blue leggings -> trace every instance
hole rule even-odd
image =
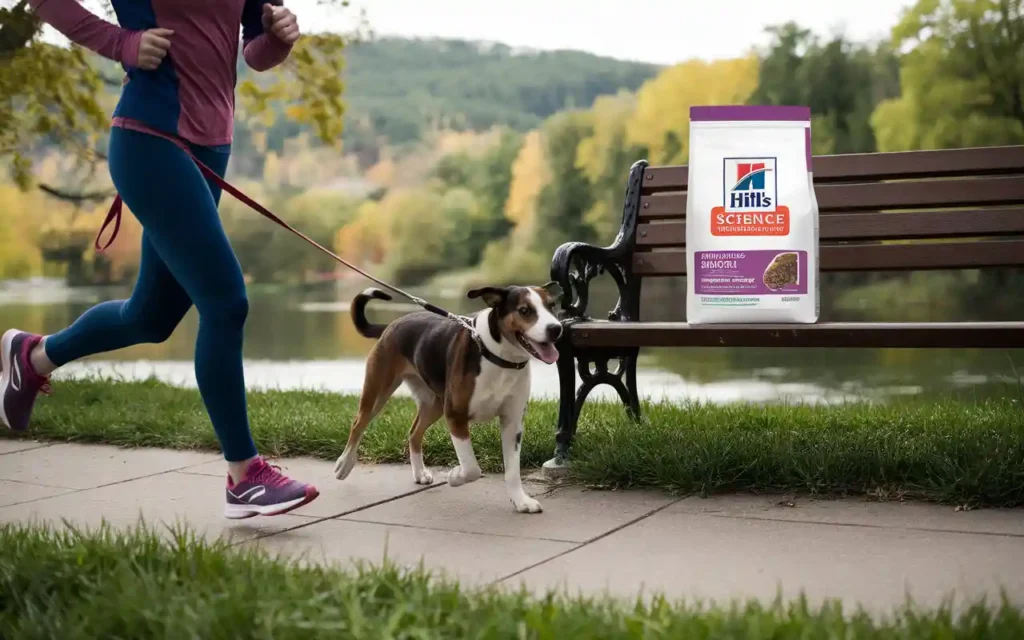
[[[140,270],[130,299],[105,302],[90,309],[66,329],[46,339],[45,348],[48,359],[59,366],[88,355],[106,352],[142,343],[160,343],[168,338],[194,303],[200,316],[195,355],[195,371],[199,389],[227,461],[243,461],[257,454],[248,423],[242,358],[243,328],[249,310],[242,270],[225,234],[218,213],[220,188],[206,180],[190,157],[168,140],[115,126],[110,136],[109,165],[114,185],[143,228]],[[230,147],[191,147],[197,158],[223,177],[227,166]]]

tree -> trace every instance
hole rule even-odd
[[[361,204],[353,221],[340,228],[335,234],[334,243],[335,252],[353,263],[361,265],[378,265],[383,263],[391,248],[391,241],[388,228],[389,222],[382,214],[383,199],[379,202],[370,200]]]
[[[463,222],[467,225],[465,242],[462,246],[466,253],[466,264],[478,264],[486,245],[506,235],[513,225],[505,214],[505,205],[509,196],[512,180],[512,167],[522,145],[522,136],[508,128],[500,128],[496,139],[479,153],[471,153],[463,149],[446,155],[439,160],[431,174],[438,180],[442,191],[465,190],[472,193],[476,203],[473,209],[474,213]]]
[[[550,179],[550,173],[545,154],[545,144],[540,131],[532,131],[525,136],[524,141],[511,168],[511,179],[508,197],[505,206],[505,215],[516,227],[525,228],[533,226],[537,201],[541,191]]]
[[[121,67],[75,45],[66,48],[41,41],[42,23],[29,8],[28,0],[17,0],[8,8],[0,8],[0,96],[0,162],[6,162],[14,182],[24,190],[36,185],[44,192],[73,205],[73,213],[85,206],[95,207],[113,197],[114,191],[105,174],[103,145],[109,126],[109,115],[121,83]],[[312,128],[323,144],[338,145],[342,134],[342,50],[351,36],[312,33],[299,40],[287,62],[259,79],[247,79],[240,84],[239,119],[272,130],[280,110],[289,121]],[[76,225],[82,220],[74,213],[62,224],[52,224],[40,240],[48,260],[66,263],[70,280],[84,280],[87,267],[86,254],[91,251],[91,232]],[[32,166],[47,153],[56,151],[75,160],[76,170],[63,174],[61,182],[40,181]],[[108,0],[101,3],[109,20],[113,14]],[[343,0],[323,0],[341,7],[348,3]],[[256,138],[266,147],[267,135]],[[243,136],[244,143],[253,141],[251,136]]]
[[[543,132],[535,129],[524,136],[509,170],[510,179],[507,197],[503,207],[504,216],[510,228],[507,236],[491,241],[481,253],[481,272],[483,280],[477,284],[498,285],[504,283],[529,280],[536,274],[543,276],[543,259],[532,251],[539,231],[538,209],[542,193],[553,177],[547,155],[547,141]]]
[[[633,91],[659,71],[658,65],[621,61],[575,51],[526,52],[501,44],[485,44],[460,40],[413,39],[386,37],[350,48],[347,55],[351,66],[346,94],[353,110],[365,115],[360,121],[348,123],[345,146],[356,149],[378,144],[381,138],[395,145],[420,140],[433,128],[482,131],[500,125],[522,132],[538,127],[545,118],[567,108],[588,108],[596,97],[623,89]]]
[[[0,156],[6,158],[15,181],[25,189],[32,184],[32,158],[43,145],[56,145],[87,164],[104,159],[97,146],[108,126],[103,92],[121,86],[116,66],[74,45],[67,48],[47,44],[41,40],[42,23],[29,9],[28,0],[18,0],[9,8],[0,9],[0,93],[5,99],[0,105]],[[341,136],[344,107],[342,100],[343,85],[340,77],[344,62],[341,54],[349,38],[341,35],[313,33],[299,40],[287,62],[259,82],[247,79],[240,87],[242,117],[261,120],[268,126],[274,123],[274,104],[286,104],[285,114],[291,120],[311,127],[325,144],[337,144]],[[68,200],[83,196],[51,187],[48,192]],[[339,6],[348,5],[346,0],[323,0]],[[105,13],[112,15],[109,3],[104,1]]]
[[[37,192],[24,193],[11,185],[0,185],[0,201],[3,205],[0,209],[0,279],[23,278],[38,272],[42,262],[42,257],[33,237],[35,231],[32,213],[40,204],[41,194]]]
[[[337,265],[330,257],[310,247],[300,239],[270,223],[235,199],[226,197],[221,202],[222,219],[240,263],[248,276],[257,282],[304,282],[321,274],[333,271]],[[258,183],[243,185],[246,192],[269,207],[321,245],[330,246],[340,228],[356,217],[360,202],[339,193],[322,190],[311,190],[289,198],[279,192],[270,192]]]
[[[435,192],[424,190],[392,191],[380,202],[380,214],[388,223],[392,249],[388,254],[385,269],[399,284],[419,284],[449,266],[447,252],[452,246],[457,223],[456,219],[448,215],[449,211],[445,198]]]
[[[901,97],[885,101],[875,111],[871,121],[881,150],[888,151],[1000,145],[1024,142],[1024,0],[920,0],[902,16],[892,33],[894,46],[905,53],[900,58]]]
[[[546,162],[551,178],[538,194],[536,205],[536,234],[531,247],[548,258],[560,243],[569,238],[582,241],[593,241],[593,230],[587,223],[585,217],[593,202],[593,196],[586,176],[577,165],[578,150],[582,141],[592,135],[591,117],[588,111],[567,111],[551,117],[543,126]]]
[[[689,130],[689,110],[690,106],[744,104],[756,88],[759,63],[757,56],[751,55],[744,58],[709,62],[693,60],[666,69],[642,86],[637,95],[636,111],[626,126],[626,143],[647,149],[652,164],[685,164],[688,158]]]
[[[490,244],[483,254],[483,271],[491,283],[523,281],[544,277],[547,263],[555,247],[566,239],[589,240],[593,234],[584,216],[592,204],[591,188],[585,174],[577,167],[578,150],[582,141],[592,134],[589,111],[565,111],[550,117],[540,129],[527,135],[512,168],[512,178],[505,210],[507,218],[515,225],[508,237]]]
[[[882,100],[898,95],[898,82],[895,58],[887,44],[873,49],[851,43],[841,34],[824,43],[809,31],[791,22],[766,29],[773,38],[759,68],[757,87],[748,100],[750,104],[775,105],[804,105],[811,108],[813,145],[815,154],[851,153],[875,151],[876,146],[870,120],[874,108]]]
[[[479,223],[475,225],[469,241],[471,249],[469,259],[470,264],[476,264],[482,257],[483,251],[487,244],[506,235],[511,228],[511,223],[504,214],[505,203],[508,199],[512,182],[512,166],[523,144],[523,136],[506,128],[502,133],[497,143],[485,152],[479,163],[480,170],[474,188],[479,204]]]
[[[576,166],[588,180],[593,202],[583,218],[599,242],[606,242],[613,238],[621,222],[625,177],[631,164],[647,155],[647,149],[627,143],[627,124],[636,106],[635,96],[626,92],[621,92],[617,95],[598,98],[589,114],[591,122],[591,134],[581,141],[577,149]]]
[[[98,97],[104,78],[90,62],[90,56],[84,49],[55,47],[39,41],[42,24],[29,9],[27,0],[20,0],[12,8],[0,9],[0,94],[5,98],[0,104],[0,156],[9,159],[12,176],[20,187],[27,188],[31,183],[31,155],[43,143],[61,142],[78,157],[91,161],[95,159],[95,137],[104,125],[105,117]]]

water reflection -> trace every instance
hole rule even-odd
[[[1019,352],[1000,350],[837,350],[719,349],[650,349],[642,355],[639,375],[641,394],[656,400],[699,400],[713,402],[833,402],[915,395],[981,398],[1021,393],[1015,363],[1024,363]],[[373,343],[357,334],[348,316],[348,302],[363,283],[356,283],[340,292],[331,287],[300,290],[252,290],[245,346],[247,384],[252,388],[317,389],[358,393],[363,376],[363,358]],[[96,301],[126,296],[128,289],[68,289],[53,280],[0,284],[0,328],[15,326],[44,334],[60,330]],[[193,309],[168,341],[158,345],[141,345],[113,353],[97,355],[65,368],[63,376],[99,375],[133,379],[153,376],[171,383],[192,386],[196,383],[191,363],[198,317]],[[678,319],[685,305],[685,291],[680,281],[663,281],[645,287],[643,307],[646,319]],[[556,369],[536,363],[534,367],[534,396],[557,396]],[[373,320],[383,321],[414,309],[409,305],[372,305]],[[430,298],[456,312],[469,312],[478,308],[469,300],[434,295]],[[606,287],[594,291],[591,307],[595,314],[612,306],[615,295]],[[596,391],[597,397],[613,398],[614,392],[606,388]]]

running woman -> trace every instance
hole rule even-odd
[[[258,0],[112,0],[119,26],[97,17],[74,0],[30,0],[36,14],[74,42],[121,64],[127,74],[110,132],[108,162],[113,185],[143,227],[139,273],[130,299],[104,302],[88,310],[68,328],[46,337],[12,329],[3,334],[0,350],[3,371],[0,381],[0,418],[10,429],[27,430],[37,394],[50,392],[49,376],[58,367],[83,357],[143,343],[160,343],[168,338],[193,304],[198,309],[199,327],[195,351],[195,370],[198,386],[228,465],[225,517],[234,518],[283,514],[314,500],[319,492],[311,485],[292,480],[258,455],[248,420],[242,358],[243,328],[249,308],[242,270],[217,215],[221,189],[205,178],[184,148],[222,177],[227,169],[232,137],[239,30],[245,62],[255,71],[266,71],[285,61],[300,34],[296,18],[290,10]]]

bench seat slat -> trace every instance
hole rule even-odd
[[[853,240],[862,241],[995,236],[1006,235],[1024,235],[1024,207],[962,211],[937,211],[898,213],[831,214],[820,217],[820,240]],[[641,224],[638,228],[636,243],[638,247],[645,248],[685,246],[685,221],[672,221],[653,224]]]
[[[1024,266],[1024,239],[983,241],[912,244],[836,245],[821,245],[820,250],[820,270],[841,272],[864,271],[891,271],[982,268],[989,267]],[[633,259],[634,273],[641,276],[686,276],[687,261],[685,249],[635,253]]]
[[[864,182],[882,180],[993,175],[1024,173],[1024,146],[1003,146],[930,151],[849,154],[813,157],[814,178],[816,183]],[[688,166],[683,166],[648,167],[643,185],[645,191],[685,190],[688,184]]]
[[[590,347],[758,347],[883,348],[1024,348],[1024,322],[916,323],[821,323],[810,325],[706,325],[692,326],[685,323],[661,322],[581,322],[571,326],[570,336],[574,345]]]

